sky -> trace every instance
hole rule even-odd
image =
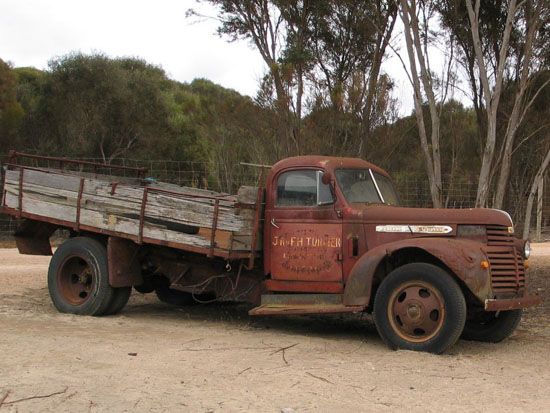
[[[196,78],[206,78],[225,87],[234,89],[243,94],[255,97],[259,82],[266,70],[265,64],[252,45],[245,41],[229,42],[215,33],[218,23],[215,19],[186,18],[186,11],[191,8],[206,16],[216,16],[216,11],[212,6],[192,0],[159,0],[153,1],[133,0],[0,0],[0,58],[17,66],[32,66],[45,70],[50,59],[76,50],[85,53],[102,52],[112,57],[130,56],[142,58],[151,63],[161,66],[171,78],[187,83]],[[394,80],[396,85],[395,96],[400,102],[400,114],[409,114],[412,108],[412,90],[397,57],[389,57],[382,67]]]

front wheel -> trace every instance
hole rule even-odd
[[[377,329],[384,342],[393,349],[402,349],[429,352],[439,354],[451,347],[459,338],[463,330],[466,319],[466,303],[462,292],[456,281],[444,270],[434,265],[423,263],[411,263],[398,268],[391,272],[382,282],[375,297],[373,314]]]
[[[463,331],[462,338],[466,340],[497,343],[502,341],[510,336],[515,330],[519,324],[522,316],[522,309],[496,312],[484,312],[477,315],[472,320],[467,320]]]

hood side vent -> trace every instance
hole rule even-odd
[[[487,226],[487,233],[488,245],[493,246],[512,246],[514,241],[513,238],[513,234],[510,234],[507,227],[499,226]]]

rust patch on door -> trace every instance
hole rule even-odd
[[[342,240],[341,234],[342,228],[340,224],[313,224],[281,223],[279,228],[273,229],[271,237],[272,259],[272,278],[281,280],[336,281],[341,281],[341,262]]]

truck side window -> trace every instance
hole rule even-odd
[[[278,178],[277,187],[277,195],[276,206],[314,206],[333,203],[333,197],[330,187],[321,182],[322,171],[310,170],[297,170],[282,173]]]

